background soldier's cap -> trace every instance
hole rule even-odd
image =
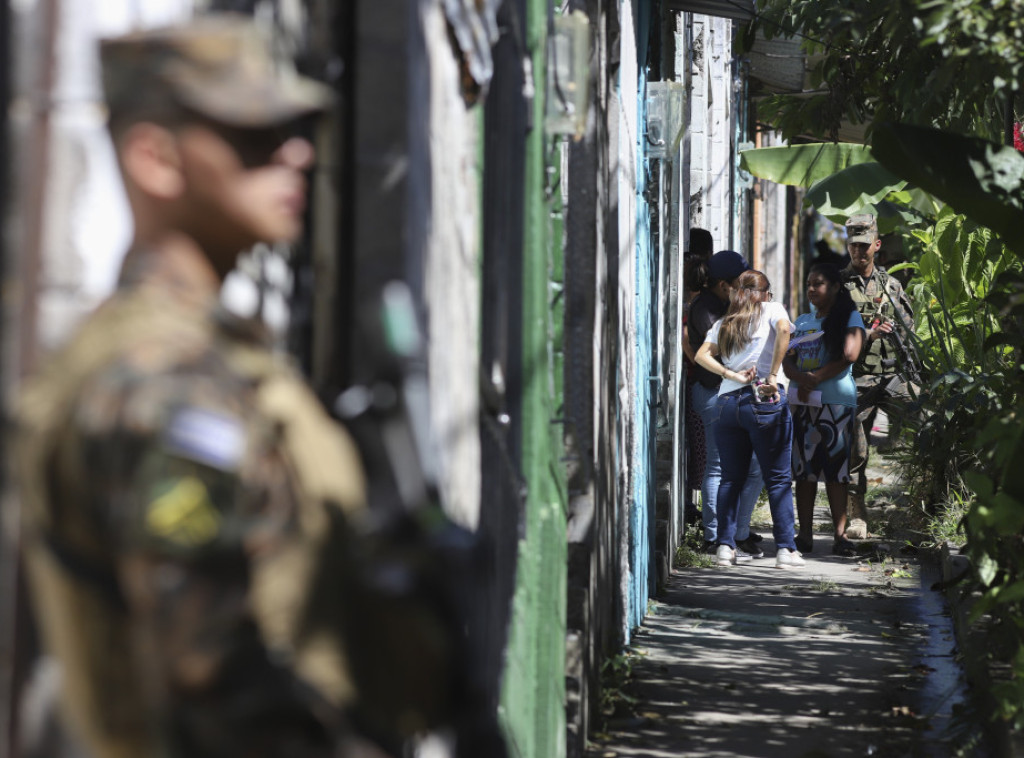
[[[859,214],[850,217],[847,221],[845,225],[848,243],[872,243],[878,237],[876,218],[873,214]]]
[[[142,92],[152,96],[155,89],[180,106],[225,125],[239,127],[263,127],[277,125],[326,109],[332,99],[329,88],[297,73],[289,61],[275,59],[268,40],[248,18],[237,14],[210,14],[181,25],[145,30],[101,41],[100,50],[105,96],[111,110],[129,110]]]

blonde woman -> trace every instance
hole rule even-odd
[[[794,514],[791,481],[791,453],[793,424],[786,398],[786,388],[777,381],[783,359],[788,349],[792,326],[785,306],[771,302],[771,289],[767,278],[760,271],[746,271],[738,279],[725,316],[713,325],[696,355],[697,362],[707,370],[722,377],[713,429],[720,453],[722,479],[718,495],[717,564],[723,567],[736,562],[736,528],[739,494],[750,467],[752,453],[757,457],[768,493],[777,552],[776,567],[783,568],[802,566],[804,562],[794,543]]]

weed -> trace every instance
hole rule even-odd
[[[700,529],[688,529],[682,542],[677,549],[675,559],[676,567],[683,568],[687,567],[708,568],[715,565],[714,556],[708,554],[703,551],[703,537]]]
[[[960,491],[952,490],[949,495],[935,513],[931,515],[926,523],[925,530],[933,544],[937,545],[948,544],[960,547],[965,542],[964,521],[974,501],[973,494],[969,493],[965,496]]]
[[[606,721],[619,713],[630,710],[638,703],[638,699],[628,694],[627,690],[633,682],[633,666],[635,655],[634,651],[626,650],[607,659],[601,669],[601,686],[600,707],[601,715]]]
[[[828,593],[836,591],[839,589],[838,584],[833,580],[823,575],[821,576],[813,577],[812,582],[813,580],[812,588],[816,591],[822,593]]]

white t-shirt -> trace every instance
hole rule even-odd
[[[788,313],[782,304],[774,302],[762,303],[761,316],[751,340],[744,348],[727,357],[720,354],[718,358],[728,370],[741,372],[752,366],[757,366],[757,376],[765,381],[770,373],[776,335],[776,325],[781,321],[789,321]],[[746,386],[731,379],[723,378],[719,390],[720,395]],[[704,341],[717,345],[719,332],[722,322],[721,318],[713,324]],[[777,382],[781,384],[785,381],[780,370]]]

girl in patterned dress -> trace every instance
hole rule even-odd
[[[812,311],[797,318],[788,354],[783,362],[783,371],[793,384],[790,396],[794,423],[792,462],[799,529],[795,544],[801,553],[811,552],[813,547],[813,511],[818,481],[824,481],[834,528],[833,554],[855,555],[855,546],[845,537],[851,424],[856,412],[857,395],[851,367],[860,355],[864,338],[864,323],[841,279],[839,269],[828,263],[813,265],[807,276],[807,295]]]

